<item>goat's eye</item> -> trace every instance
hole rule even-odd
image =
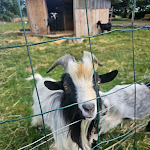
[[[64,90],[67,91],[68,89],[68,87],[66,86],[64,86]]]
[[[97,86],[100,86],[101,81],[98,81],[97,84]]]

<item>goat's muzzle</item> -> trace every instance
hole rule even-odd
[[[94,103],[84,103],[86,104],[82,104],[82,108],[80,109],[82,109],[82,113],[86,120],[91,120],[95,118],[96,114],[96,107]]]

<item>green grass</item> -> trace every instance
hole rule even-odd
[[[31,109],[33,102],[32,98],[32,94],[34,87],[33,81],[27,82],[25,79],[31,75],[30,65],[26,47],[20,48],[0,49],[0,68],[1,72],[0,77],[0,122],[11,119],[24,117],[32,115],[32,111]],[[116,69],[120,72],[114,81],[101,85],[101,90],[106,91],[112,88],[117,84],[124,84],[133,83],[133,74],[132,37],[132,32],[118,32],[118,31],[109,34],[93,38],[91,39],[93,52],[97,57],[103,65],[103,67],[99,67],[97,71],[100,74],[102,74],[110,71]],[[83,43],[79,44],[78,43],[68,44],[65,40],[61,43],[48,43],[40,45],[29,47],[34,70],[34,71],[39,73],[43,76],[47,76],[46,72],[50,66],[55,60],[61,56],[69,53],[74,56],[77,60],[81,60],[83,50],[90,51],[88,39],[85,39]],[[20,121],[10,122],[0,125],[0,149],[17,149],[30,143],[38,139],[44,135],[43,131],[39,131],[35,128],[31,126],[31,119],[25,119]],[[136,81],[146,77],[150,74],[150,45],[149,43],[150,35],[148,30],[139,30],[135,32],[135,65]],[[21,23],[0,23],[0,46],[7,46],[12,45],[25,44],[24,37],[17,33],[21,28]],[[150,134],[146,132],[143,128],[142,131],[138,131],[137,136],[137,149],[143,149],[147,150],[150,149]],[[110,139],[123,134],[131,128],[132,123],[126,122],[124,124],[120,125],[114,130],[110,133],[103,136],[101,140]],[[51,72],[47,75],[57,80],[59,80],[61,76],[64,72],[62,67],[57,67]],[[31,37],[28,34],[27,38],[29,43],[34,43],[36,42],[50,40],[45,38]],[[133,137],[129,141],[122,145],[119,149],[133,149]],[[105,144],[102,144],[103,149],[108,147],[113,144],[115,144],[118,140],[113,142],[109,142]],[[45,144],[38,149],[43,149],[46,147]],[[141,121],[138,121],[138,123],[143,123],[146,119]],[[47,129],[47,133],[50,133],[49,129]],[[148,81],[148,79],[144,81]]]
[[[123,18],[118,19],[120,18],[116,19],[118,18],[114,19],[112,19],[112,23],[117,24],[131,24],[131,19]],[[143,25],[141,24],[146,25],[150,25],[150,21],[139,19],[136,20],[135,18],[134,23],[134,24],[139,25]]]

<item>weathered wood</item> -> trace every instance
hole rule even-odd
[[[26,0],[26,4],[28,16],[29,21],[30,25],[31,33],[40,34],[46,33],[47,31],[46,25],[46,21],[43,20],[46,20],[48,18],[46,5],[45,0]]]
[[[96,20],[96,10],[95,9],[91,10],[93,11],[91,14],[91,20],[92,18],[93,16],[93,20],[97,21]],[[97,25],[93,24],[92,23],[93,32],[90,33],[93,35],[96,33]]]
[[[31,34],[31,36],[37,36],[41,37],[54,38],[68,37],[72,37],[73,35],[73,31],[63,31],[61,32],[56,32],[56,34],[47,34],[49,35],[45,34]]]
[[[100,19],[100,22],[102,20],[101,17],[101,11],[100,10],[96,10],[99,12],[95,12],[95,17],[96,15],[95,19],[96,17],[96,33],[95,34],[101,33],[101,31],[102,33],[101,28],[98,27],[97,29],[97,23]]]
[[[90,9],[94,9],[95,7],[95,1],[94,0],[90,0]]]
[[[85,9],[86,8],[85,5],[85,0],[76,0],[76,5],[77,3],[76,8],[77,9]],[[90,1],[88,0],[86,1],[87,7],[87,8],[91,7],[88,5],[90,5]]]
[[[105,3],[104,8],[106,9],[107,8],[111,8],[111,0],[105,0]]]
[[[102,0],[96,0],[97,2],[96,9],[104,9],[105,7],[104,6],[104,2],[106,1]]]
[[[97,30],[97,23],[99,20],[103,23],[108,23],[109,19],[109,9],[88,9],[88,18],[90,33],[90,35],[94,35],[100,33],[101,30],[98,28]],[[76,9],[75,12],[75,26],[74,31],[75,29],[76,36],[88,36],[87,24],[86,17],[86,13],[85,9]]]
[[[81,9],[78,9],[77,7],[78,3],[81,3],[81,1],[85,2],[85,0],[65,0],[64,2],[68,4],[73,2],[73,10],[69,8],[64,11],[64,22],[65,30],[74,30],[74,35],[79,36],[87,36],[88,34],[86,16],[86,12],[85,8]],[[46,20],[48,18],[47,9],[46,5],[45,0],[26,0],[26,4],[27,8],[28,16],[30,24],[31,33],[36,34],[46,34],[47,30],[46,23],[47,22],[43,20]],[[89,6],[88,11],[89,20],[90,34],[93,35],[100,33],[100,29],[97,29],[96,23],[100,20],[102,23],[106,23],[108,22],[109,14],[109,8],[105,9],[98,9],[101,8],[109,7],[111,0],[87,0],[87,2],[88,6]],[[83,3],[84,7],[86,6]],[[73,21],[72,18],[72,14],[73,16]],[[91,9],[89,9],[89,8],[93,8]]]
[[[87,5],[88,9],[100,9],[111,8],[111,0],[87,0]],[[75,8],[78,9],[85,9],[85,0],[74,0],[76,1],[76,5]]]

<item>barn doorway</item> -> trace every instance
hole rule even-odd
[[[57,17],[57,19],[55,25],[55,31],[72,31],[74,30],[73,19],[73,0],[46,0],[47,6],[48,17],[51,14],[49,13],[56,12],[58,14]]]

